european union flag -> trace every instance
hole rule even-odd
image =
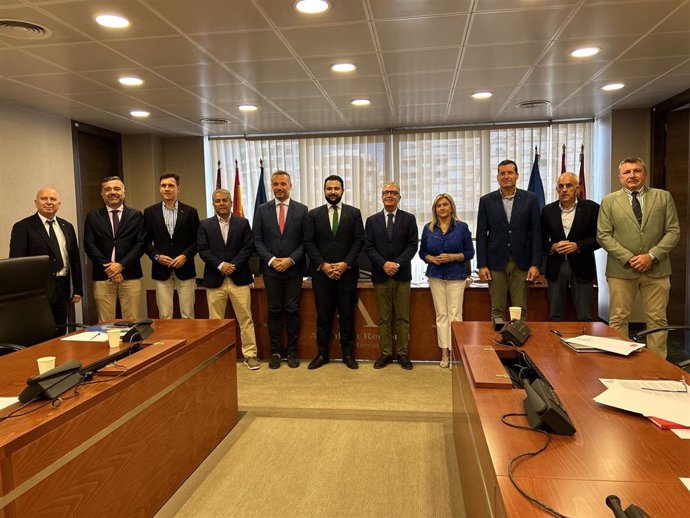
[[[260,205],[267,202],[267,196],[264,181],[264,172],[263,161],[261,158],[260,163],[260,176],[258,184],[257,191],[254,208],[254,211],[256,211]]]

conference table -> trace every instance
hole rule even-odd
[[[238,422],[235,322],[228,320],[169,320],[153,322],[154,333],[146,339],[144,348],[117,363],[128,366],[128,372],[94,376],[92,382],[67,391],[54,403],[44,400],[30,403],[13,417],[0,422],[0,518],[52,516],[153,516]],[[38,375],[36,358],[55,355],[57,366],[74,359],[86,366],[115,352],[105,343],[55,339],[0,358],[0,397],[16,397],[26,385],[27,378]],[[19,407],[18,403],[0,411],[1,418]]]
[[[662,430],[642,416],[598,404],[592,399],[606,389],[599,378],[690,380],[690,375],[645,349],[627,357],[606,353],[577,353],[566,346],[549,330],[557,329],[567,337],[585,333],[597,336],[617,337],[617,333],[602,323],[578,323],[529,322],[530,336],[519,350],[527,353],[554,388],[577,430],[574,436],[553,436],[549,447],[537,456],[524,458],[514,464],[513,477],[525,492],[571,518],[612,517],[613,513],[604,503],[608,495],[620,496],[624,509],[633,502],[655,518],[677,518],[690,516],[690,491],[679,479],[690,477],[690,440],[682,440],[669,430]],[[509,480],[508,466],[511,459],[524,452],[538,450],[546,437],[533,431],[511,428],[501,422],[501,416],[512,413],[524,413],[525,390],[513,388],[500,361],[508,361],[519,354],[516,349],[495,344],[501,338],[488,322],[456,322],[452,324],[453,338],[452,379],[453,431],[466,514],[470,518],[520,518],[552,516],[522,496]],[[525,416],[507,417],[513,423],[527,425]]]

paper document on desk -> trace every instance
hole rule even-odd
[[[594,398],[594,402],[648,416],[653,416],[686,426],[690,426],[690,395],[686,392],[664,391],[676,389],[662,389],[648,386],[649,381],[625,380],[606,380],[607,390]],[[660,380],[661,383],[670,384],[685,385],[680,382]]]
[[[587,335],[583,335],[576,337],[563,339],[564,342],[589,349],[596,349],[626,356],[644,347],[646,345],[623,340]]]
[[[18,398],[14,397],[0,397],[0,410],[4,409],[18,402],[19,402]]]
[[[680,438],[686,440],[690,440],[690,429],[672,429],[671,431]]]
[[[63,337],[61,340],[64,341],[94,342],[96,343],[101,342],[108,342],[108,337],[107,333],[103,332],[95,331],[85,331],[80,333]]]

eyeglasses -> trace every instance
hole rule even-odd
[[[382,195],[385,196],[387,195],[396,196],[400,194],[399,191],[385,190],[383,192],[382,190]]]

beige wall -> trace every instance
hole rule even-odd
[[[75,184],[70,121],[31,110],[6,104],[0,102],[0,174],[4,191],[0,208],[0,258],[8,258],[11,229],[15,222],[35,212],[34,200],[37,191],[43,186],[52,186],[61,194],[62,204],[59,212],[60,216],[74,223],[76,218]]]

